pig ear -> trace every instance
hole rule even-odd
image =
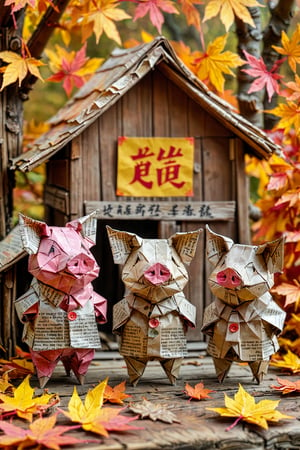
[[[142,244],[142,238],[135,234],[130,232],[120,231],[113,229],[107,225],[106,227],[111,248],[114,261],[115,264],[124,264],[132,250],[141,246]]]
[[[194,257],[196,251],[199,235],[203,230],[199,228],[199,230],[188,232],[183,232],[177,233],[170,237],[169,241],[175,249],[183,262],[187,265],[189,265]]]
[[[84,238],[90,239],[95,245],[96,241],[97,222],[96,215],[96,210],[88,215],[82,217],[74,220],[66,224],[66,227],[70,227],[81,233]]]
[[[206,225],[206,252],[208,260],[213,264],[216,265],[224,254],[228,252],[234,243],[232,239],[223,236],[215,233],[210,229],[208,225]]]
[[[41,238],[41,237],[46,236],[50,236],[51,232],[49,228],[46,223],[30,218],[20,213],[19,214],[19,219],[21,238],[24,249],[30,254],[37,254],[38,250]]]
[[[284,236],[276,240],[261,245],[256,249],[256,254],[262,254],[265,260],[268,269],[270,273],[274,273],[281,272],[283,268],[284,264]]]

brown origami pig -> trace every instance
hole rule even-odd
[[[275,303],[269,291],[274,283],[274,273],[281,271],[283,266],[284,242],[283,238],[258,246],[235,244],[231,239],[212,232],[207,225],[207,258],[215,266],[208,279],[209,286],[216,299],[205,310],[202,331],[210,336],[208,344],[208,352],[213,358],[217,376],[221,383],[229,370],[233,361],[248,362],[254,376],[259,384],[267,372],[270,356],[279,349],[276,335],[282,330],[286,313]]]
[[[129,293],[113,307],[113,331],[121,336],[120,345],[120,353],[124,356],[131,384],[136,385],[142,375],[149,360],[158,360],[173,385],[176,381],[183,357],[186,353],[186,328],[195,326],[195,308],[185,297],[182,291],[188,280],[188,274],[184,265],[189,265],[195,254],[198,239],[199,231],[175,234],[168,239],[144,239],[132,233],[115,230],[107,226],[107,230],[115,264],[124,264],[122,272],[122,279]]]
[[[94,349],[101,347],[97,323],[106,323],[106,300],[94,291],[91,282],[98,276],[99,267],[90,249],[94,244],[96,229],[96,220],[93,214],[68,223],[63,227],[50,227],[46,223],[35,220],[20,214],[19,218],[21,235],[24,249],[30,254],[28,266],[29,272],[34,276],[30,289],[21,297],[16,300],[15,305],[19,319],[24,323],[23,340],[29,346],[33,362],[35,366],[41,387],[45,386],[60,359],[69,375],[72,370],[79,381],[82,384],[90,363],[94,355]]]

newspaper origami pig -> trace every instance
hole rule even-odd
[[[184,265],[191,262],[195,254],[198,239],[199,231],[183,233],[178,233],[167,239],[144,239],[132,233],[115,230],[107,226],[107,230],[115,264],[124,264],[122,272],[122,279],[129,293],[113,307],[113,331],[121,336],[120,353],[124,356],[131,384],[136,385],[142,375],[149,360],[158,360],[173,385],[176,381],[183,357],[186,353],[186,332],[188,326],[195,327],[195,308],[185,297],[182,291],[188,280],[188,274]]]
[[[229,238],[213,233],[207,225],[207,258],[215,266],[207,281],[212,292],[218,298],[205,309],[202,331],[210,336],[208,347],[208,352],[213,358],[217,376],[221,383],[228,372],[233,361],[243,361],[248,363],[256,380],[259,384],[267,372],[270,356],[278,350],[277,336],[283,328],[285,313],[274,301],[269,292],[274,283],[274,273],[282,270],[283,260],[284,242],[283,238],[258,246],[236,244]]]
[[[23,340],[29,346],[33,362],[36,368],[40,386],[44,387],[51,375],[58,361],[62,361],[68,375],[73,371],[78,380],[82,384],[89,365],[94,355],[94,349],[101,347],[97,323],[106,323],[106,299],[94,292],[91,282],[98,276],[99,268],[90,250],[94,243],[96,228],[96,221],[93,214],[68,223],[63,227],[51,227],[44,223],[27,217],[20,214],[19,220],[23,247],[29,254],[28,270],[34,277],[29,290],[21,297],[16,300],[15,306],[19,319],[24,323]]]

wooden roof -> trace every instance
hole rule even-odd
[[[268,158],[273,152],[281,150],[265,133],[238,114],[233,111],[232,107],[207,88],[184,64],[176,55],[167,39],[163,37],[158,37],[151,42],[128,49],[115,49],[108,60],[97,70],[95,74],[49,121],[51,128],[31,144],[30,150],[13,159],[10,168],[25,171],[30,170],[47,160],[76,136],[80,134],[123,95],[159,64],[165,75],[189,95],[204,109],[249,145],[249,151],[260,158]]]

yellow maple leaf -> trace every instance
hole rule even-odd
[[[300,373],[300,358],[295,354],[289,350],[288,350],[286,354],[283,355],[281,359],[278,359],[273,356],[271,360],[270,365],[288,370],[289,371],[294,374],[296,373]]]
[[[271,46],[280,54],[287,56],[289,65],[293,72],[296,72],[296,64],[300,62],[300,24],[298,24],[296,29],[292,35],[290,39],[284,31],[282,31],[281,36],[282,47],[276,46]]]
[[[220,14],[220,18],[226,29],[227,32],[234,21],[235,15],[248,24],[255,28],[255,24],[249,12],[248,7],[261,7],[265,6],[261,4],[254,0],[210,0],[206,6],[203,21],[206,21],[219,14]]]
[[[297,136],[300,136],[300,111],[299,104],[292,102],[287,102],[287,104],[280,103],[278,106],[271,110],[264,111],[270,113],[280,118],[279,122],[277,124],[277,129],[283,129],[285,134],[288,134],[290,130],[294,127]]]
[[[30,386],[29,381],[29,376],[27,376],[22,382],[14,391],[12,396],[0,393],[0,409],[1,413],[14,412],[16,413],[18,417],[22,418],[31,422],[34,414],[38,414],[44,410],[51,406],[50,401],[55,398],[56,403],[58,398],[56,394],[48,394],[46,391],[42,396],[33,397],[34,389]]]
[[[98,43],[102,34],[105,33],[109,39],[111,39],[121,45],[121,38],[114,22],[132,18],[123,9],[118,8],[119,4],[116,0],[94,0],[90,5],[89,11],[85,13],[83,17],[83,36],[87,37],[92,29],[96,37],[96,43]]]
[[[227,40],[227,35],[223,35],[218,37],[207,46],[206,52],[199,52],[195,62],[197,66],[196,71],[197,76],[203,81],[208,79],[211,83],[219,92],[223,92],[225,80],[224,74],[235,75],[230,68],[235,68],[244,63],[244,61],[236,54],[230,51],[223,51]]]
[[[229,427],[226,429],[228,430],[232,428],[241,420],[260,426],[264,429],[268,429],[268,422],[277,422],[282,419],[293,419],[294,417],[286,415],[276,410],[275,410],[280,402],[280,400],[276,401],[270,400],[262,400],[256,403],[254,397],[245,390],[241,384],[239,384],[239,388],[233,399],[225,394],[225,407],[219,408],[206,408],[209,410],[214,411],[225,417],[237,417],[236,421]]]
[[[38,67],[45,65],[40,61],[39,61],[34,58],[30,57],[24,58],[18,54],[10,51],[4,51],[0,53],[0,59],[9,64],[0,68],[0,72],[4,73],[2,85],[0,91],[2,91],[5,87],[18,81],[19,88],[23,80],[28,73],[30,73],[39,79],[43,81],[40,73]]]

